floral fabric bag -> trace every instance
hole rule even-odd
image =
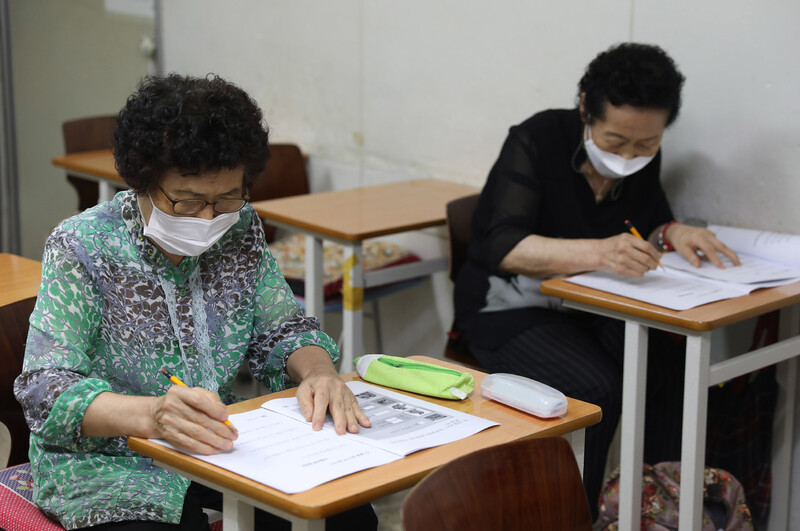
[[[704,479],[702,531],[753,531],[751,514],[745,500],[744,490],[740,483],[732,474],[718,468],[706,467]],[[641,529],[651,531],[678,530],[679,508],[680,462],[662,462],[653,466],[645,464],[643,474]],[[599,499],[599,518],[603,531],[618,531],[619,489],[619,471],[617,467],[605,481]]]

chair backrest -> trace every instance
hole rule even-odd
[[[450,269],[449,273],[451,280],[455,281],[457,275],[462,265],[466,262],[471,230],[471,221],[477,205],[480,194],[475,194],[450,201],[446,206],[446,214],[450,245]]]
[[[2,422],[0,422],[0,469],[6,468],[10,456],[11,442],[11,435],[6,425]]]
[[[6,425],[10,432],[12,444],[8,465],[14,465],[28,461],[28,449],[30,432],[21,407],[13,395],[13,383],[15,379],[21,372],[29,324],[28,320],[33,308],[37,297],[31,297],[0,307],[0,422]]]
[[[446,215],[450,246],[450,265],[449,276],[454,283],[460,269],[467,260],[471,229],[471,222],[481,194],[474,194],[450,201],[446,206]],[[465,344],[459,338],[459,333],[455,328],[455,322],[448,335],[444,351],[444,357],[462,365],[480,370],[484,369],[478,361],[468,350]]]
[[[65,153],[70,153],[106,149],[111,149],[113,141],[113,132],[116,125],[117,115],[103,115],[65,121],[62,126]]]
[[[71,153],[104,149],[111,149],[113,141],[113,132],[116,125],[117,115],[103,115],[66,121],[62,125],[62,131],[64,143],[65,153]],[[98,187],[96,182],[75,175],[67,174],[67,179],[75,188],[79,195],[78,210],[84,210],[96,204],[99,196]]]
[[[589,531],[592,527],[590,511],[577,463],[568,442],[560,437],[545,437],[512,442],[480,450],[449,462],[430,474],[411,490],[402,507],[403,526],[406,531],[419,531],[432,529],[465,531],[476,530],[574,530]]]
[[[306,166],[306,158],[298,147],[293,144],[270,144],[271,156],[261,174],[257,176],[250,192],[251,201],[257,201],[306,194],[310,192],[309,181]],[[268,244],[274,240],[276,227],[264,223],[265,234]]]

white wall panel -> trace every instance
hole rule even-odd
[[[459,0],[432,2],[416,0],[404,2],[381,1],[364,3],[364,75],[363,96],[366,155],[393,164],[413,175],[428,175],[482,185],[509,128],[542,108],[573,106],[577,82],[587,61],[600,49],[627,38],[628,20],[616,13],[627,13],[628,1],[604,2],[604,9],[588,3],[580,16],[597,23],[583,26],[577,23],[575,2],[546,2]]]
[[[664,183],[677,215],[704,218],[718,223],[796,233],[800,231],[800,182],[796,160],[800,144],[800,99],[796,96],[800,83],[800,33],[796,30],[800,17],[800,3],[788,0],[753,3],[744,1],[699,3],[688,0],[665,2],[642,0],[636,3],[633,39],[659,43],[672,54],[687,77],[682,114],[665,141],[665,166]]]
[[[358,130],[360,93],[359,77],[360,59],[360,2],[348,0],[329,2],[309,0],[290,1],[286,0],[225,2],[185,0],[170,0],[163,3],[164,70],[200,75],[214,72],[239,85],[250,93],[261,105],[276,142],[295,141],[307,152],[323,155],[328,152],[343,153],[354,148],[353,133]]]

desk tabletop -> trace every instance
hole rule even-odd
[[[568,282],[560,277],[542,282],[541,291],[545,294],[638,317],[695,331],[709,331],[794,304],[800,303],[800,282],[777,287],[757,290],[747,295],[710,303],[686,310],[680,311],[673,310]]]
[[[262,201],[252,203],[260,217],[280,222],[323,235],[347,241],[359,241],[370,238],[441,225],[446,222],[446,204],[451,200],[480,192],[476,187],[432,179],[419,179],[344,190],[316,193]]]
[[[77,152],[55,157],[51,160],[53,164],[69,170],[123,183],[125,182],[118,174],[115,166],[113,152],[109,149],[101,150],[81,152]]]
[[[455,458],[480,449],[524,438],[563,435],[599,422],[602,415],[598,406],[569,398],[568,412],[563,418],[541,419],[498,403],[484,399],[480,396],[480,382],[486,374],[446,362],[422,356],[411,356],[411,358],[471,372],[475,378],[475,390],[465,401],[451,401],[405,393],[437,404],[498,422],[501,426],[496,426],[456,442],[416,452],[400,460],[378,467],[365,470],[337,479],[301,493],[287,494],[143,438],[129,437],[128,444],[132,450],[246,496],[300,517],[310,519],[323,518],[412,486],[434,469]],[[236,413],[259,408],[263,401],[295,395],[295,388],[229,406],[229,412]],[[353,372],[342,376],[347,381],[359,379],[357,373]]]
[[[22,300],[37,296],[41,279],[41,263],[37,261],[7,253],[0,253],[0,307]]]

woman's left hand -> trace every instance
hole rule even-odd
[[[717,267],[723,269],[724,265],[717,253],[720,253],[729,258],[734,265],[740,265],[739,257],[729,248],[716,237],[714,233],[705,228],[691,226],[680,223],[676,223],[669,226],[664,238],[685,258],[695,267],[699,267],[701,263],[701,256],[697,254],[702,251],[702,255]]]
[[[287,369],[294,380],[300,382],[296,395],[301,410],[306,420],[311,422],[314,430],[322,429],[328,410],[332,416],[336,433],[343,434],[347,431],[356,434],[361,426],[369,428],[371,424],[366,414],[361,410],[355,397],[335,369],[326,351],[318,347],[302,347],[292,354],[287,364]]]

